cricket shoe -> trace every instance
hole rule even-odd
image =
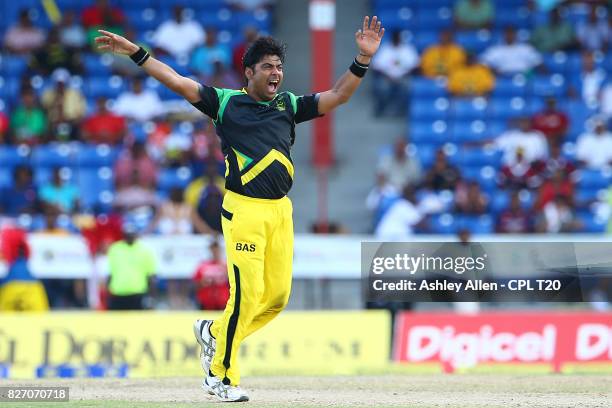
[[[201,320],[199,319],[194,322],[193,329],[195,337],[201,348],[200,355],[201,365],[207,377],[210,373],[210,368],[216,349],[216,341],[210,332],[210,328],[213,322],[212,320]]]
[[[249,397],[247,393],[239,387],[225,384],[218,378],[214,376],[207,376],[202,383],[202,388],[217,397],[221,402],[244,402],[249,401]]]

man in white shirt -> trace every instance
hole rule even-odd
[[[612,118],[612,81],[608,81],[608,82],[603,88],[600,95],[600,112],[608,119]]]
[[[531,163],[537,160],[542,160],[548,158],[548,145],[545,137],[541,132],[531,129],[530,119],[526,118],[521,118],[517,120],[518,126],[513,126],[511,123],[510,129],[506,131],[497,137],[494,142],[497,149],[501,150],[503,153],[502,163],[506,165],[515,165],[517,149],[522,149],[524,159],[527,163]]]
[[[404,114],[405,100],[407,89],[407,80],[409,75],[419,64],[419,56],[414,46],[402,42],[400,31],[393,31],[391,42],[383,44],[374,58],[372,62],[372,68],[376,74],[375,87],[375,93],[376,101],[375,114],[378,116],[382,115],[389,104],[395,104],[399,114]]]
[[[612,164],[612,134],[608,132],[604,121],[600,120],[596,124],[593,132],[585,132],[577,139],[576,154],[577,159],[584,165],[592,169],[602,169]]]
[[[157,93],[152,90],[143,90],[142,80],[139,78],[135,78],[132,83],[132,91],[126,91],[119,95],[113,106],[113,110],[116,114],[121,115],[140,122],[145,122],[163,114],[164,110],[163,105]]]
[[[410,187],[405,187],[402,196],[397,202],[396,201],[382,218],[376,229],[375,234],[376,238],[382,241],[396,241],[400,242],[409,240],[413,234],[413,228],[422,220],[422,215],[415,205],[414,190]]]
[[[183,8],[179,6],[175,6],[173,12],[173,19],[166,21],[159,26],[155,32],[153,38],[153,42],[155,47],[159,48],[177,58],[188,55],[195,47],[202,44],[205,40],[206,33],[198,22],[191,20],[185,20],[183,16]]]
[[[488,47],[481,57],[481,61],[495,70],[498,74],[505,75],[511,75],[521,73],[525,73],[533,69],[542,63],[542,57],[538,51],[531,45],[527,43],[520,43],[516,41],[516,31],[510,27],[505,30],[504,39],[504,43]]]
[[[393,147],[393,153],[382,157],[378,165],[378,171],[386,176],[390,184],[394,186],[398,192],[402,190],[404,186],[408,185],[413,187],[419,184],[423,178],[423,172],[421,164],[417,156],[409,156],[407,153],[407,143],[405,137],[399,137],[396,141]]]
[[[578,89],[584,102],[587,106],[592,108],[598,106],[599,102],[598,100],[601,88],[606,79],[606,71],[596,66],[592,52],[584,52],[582,58],[582,69],[580,77],[576,78]]]

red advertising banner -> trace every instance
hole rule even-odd
[[[574,313],[564,312],[538,313],[516,312],[482,313],[470,315],[451,313],[414,313],[406,312],[397,316],[394,339],[394,360],[399,362],[420,363],[440,362],[445,370],[451,372],[459,368],[469,368],[485,363],[541,363],[550,364],[555,371],[560,371],[563,364],[601,362],[612,364],[612,313]]]

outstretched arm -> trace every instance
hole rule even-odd
[[[338,80],[330,90],[320,93],[318,105],[318,110],[320,114],[328,113],[340,105],[347,102],[356,90],[362,81],[362,78],[347,70]],[[381,23],[375,15],[371,21],[367,15],[363,22],[363,28],[357,31],[355,35],[357,46],[360,52],[356,57],[356,61],[361,65],[369,65],[372,58],[379,46],[385,30],[381,27]]]
[[[169,66],[150,56],[142,65],[145,72],[153,77],[173,91],[182,96],[190,102],[196,102],[201,99],[198,91],[199,85],[196,81],[180,75]],[[140,47],[121,36],[104,30],[97,30],[103,35],[94,38],[99,50],[109,51],[116,54],[131,55],[138,51]]]

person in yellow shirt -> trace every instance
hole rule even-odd
[[[484,65],[478,63],[472,55],[469,55],[465,65],[454,70],[449,74],[448,87],[449,92],[456,96],[482,96],[491,92],[495,85],[495,77],[491,69]]]
[[[465,64],[466,56],[465,50],[453,41],[453,33],[449,30],[445,30],[440,33],[440,40],[439,44],[433,45],[426,49],[421,60],[421,68],[423,75],[431,78],[439,76],[448,76],[451,72]]]

